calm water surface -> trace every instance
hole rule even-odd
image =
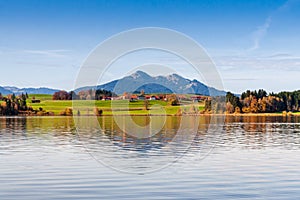
[[[224,119],[210,119],[206,117],[198,118],[192,116],[183,118],[175,117],[167,117],[163,127],[156,127],[152,124],[149,129],[150,137],[137,138],[122,131],[122,126],[126,126],[128,117],[123,119],[124,125],[116,124],[112,117],[103,117],[98,119],[96,123],[88,118],[77,119],[84,124],[77,133],[73,118],[62,117],[50,118],[46,117],[18,118],[0,118],[0,199],[155,199],[300,199],[300,118],[292,117],[228,117]],[[137,117],[134,121],[142,126],[149,125],[150,117]],[[154,135],[151,130],[158,130]],[[197,124],[197,131],[193,128]]]

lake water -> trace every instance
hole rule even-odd
[[[216,117],[212,119],[207,117],[184,116],[186,117],[135,117],[121,117],[117,119],[110,117],[102,117],[97,119],[85,117],[75,119],[63,117],[0,118],[0,199],[142,199],[300,199],[300,118],[294,117]],[[145,128],[136,129],[130,125],[130,120]]]

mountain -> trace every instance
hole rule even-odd
[[[141,86],[137,89],[136,90],[137,94],[138,93],[143,90],[143,91],[147,91],[145,92],[151,94],[156,93],[172,93],[172,90],[171,90],[166,87],[159,84],[153,83],[147,83],[149,84],[145,84]]]
[[[166,93],[189,94],[197,94],[215,96],[222,96],[226,95],[226,91],[219,90],[212,87],[207,86],[204,84],[196,80],[190,80],[180,76],[176,74],[173,74],[165,76],[159,76],[153,77],[142,71],[138,71],[130,75],[118,80],[115,80],[105,84],[96,86],[97,87],[90,86],[79,88],[74,91],[77,92],[92,89],[103,89],[107,90],[112,91],[118,94],[122,94],[125,92],[131,92],[143,90],[147,93]]]
[[[4,95],[10,94],[11,92],[11,91],[4,88],[5,87],[0,87],[0,93]]]
[[[60,90],[58,90],[44,87],[38,88],[19,88],[10,86],[6,86],[4,87],[0,87],[0,93],[4,95],[15,93],[14,94],[28,93],[26,94],[51,94],[51,95],[58,91]]]

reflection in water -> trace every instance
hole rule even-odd
[[[226,132],[226,136],[223,136],[223,140],[230,145],[236,144],[244,148],[259,148],[274,147],[290,149],[293,148],[299,149],[300,136],[299,138],[300,128],[299,117],[284,117],[256,116],[247,116],[243,117],[239,116],[231,116],[226,118],[224,128]]]
[[[125,128],[128,124],[125,116],[121,116],[124,118],[124,124],[116,123],[114,117],[105,116],[97,119],[97,120],[87,117],[78,118],[80,125],[78,128],[80,132],[80,140],[96,142],[108,142],[122,149],[127,150],[146,152],[155,149],[160,149],[175,141],[177,146],[184,142],[189,142],[193,139],[193,143],[200,145],[197,141],[207,141],[208,137],[210,142],[214,142],[223,146],[227,143],[232,144],[236,143],[244,148],[256,148],[269,146],[288,147],[299,148],[300,117],[290,116],[291,117],[258,116],[227,116],[224,122],[224,118],[212,120],[209,116],[195,117],[196,116],[174,117],[167,117],[163,127],[156,127],[154,122],[150,128],[158,131],[155,135],[151,135],[151,130],[149,130],[149,137],[141,138],[135,138],[132,134],[124,132]],[[0,117],[0,138],[10,139],[30,138],[53,139],[66,136],[66,140],[70,136],[76,139],[76,128],[73,118],[69,117],[12,117],[10,118]],[[133,121],[142,127],[147,126],[151,120],[149,116],[139,117],[132,117]],[[215,126],[222,126],[220,133],[215,134],[211,133],[217,131],[212,129]]]
[[[34,117],[0,117],[0,140],[1,150],[5,151],[10,150],[17,152],[21,149],[25,148],[25,150],[30,152],[34,151],[36,147],[45,145],[47,148],[51,149],[57,145],[64,145],[69,144],[70,140],[76,141],[76,133],[74,123],[72,118],[62,117],[64,118],[56,117],[58,118]]]
[[[188,151],[199,131],[202,133],[198,137],[205,138],[205,133],[209,126],[207,122],[207,118],[203,118],[199,121],[199,117],[192,116],[180,117],[167,117],[163,126],[157,123],[152,123],[160,120],[163,117],[155,116],[135,117],[121,116],[117,119],[112,117],[90,118],[77,118],[76,123],[80,140],[88,152],[98,161],[114,169],[131,173],[144,173],[162,168],[174,162],[181,157]],[[131,125],[131,119],[141,127],[145,130],[137,129],[133,135]],[[206,149],[213,148],[206,146]],[[204,138],[201,142],[205,141]],[[139,137],[141,135],[144,137]]]
[[[200,197],[207,199],[257,198],[266,199],[284,198],[289,199],[298,199],[300,195],[299,163],[300,131],[299,117],[242,117],[232,116],[224,118],[213,118],[202,116],[197,119],[193,115],[183,117],[167,117],[164,126],[157,134],[144,138],[138,138],[123,131],[126,124],[117,124],[112,117],[101,117],[95,120],[88,117],[80,117],[74,120],[81,123],[78,135],[73,118],[63,117],[28,117],[0,118],[0,199],[117,199],[121,198],[132,199],[139,199],[145,196],[150,199],[164,199],[168,197],[183,199],[196,199]],[[183,155],[185,155],[166,170],[162,170],[149,174],[141,172],[162,167]],[[150,125],[150,117],[137,117],[133,119],[141,126]],[[144,176],[115,172],[111,168],[137,172]],[[205,157],[200,163],[199,155]],[[96,160],[102,163],[110,168],[99,164]],[[158,129],[153,124],[152,129]]]

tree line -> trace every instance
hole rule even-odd
[[[94,90],[90,89],[90,90],[81,91],[77,94],[73,91],[69,92],[65,91],[59,91],[54,93],[52,97],[53,100],[101,100],[110,97],[117,97],[117,95],[113,92],[107,90],[101,89]]]
[[[267,94],[266,90],[260,89],[257,92],[256,90],[252,91],[248,90],[242,93],[241,96],[237,96],[228,91],[225,97],[217,97],[211,98],[205,101],[205,112],[218,113],[265,113],[284,112],[282,111],[291,112],[295,112],[300,111],[300,90],[295,91],[291,92],[285,92],[273,93]]]
[[[28,107],[26,101],[28,97],[28,93],[24,94],[22,93],[21,95],[17,96],[15,94],[9,95],[6,97],[2,96],[1,92],[0,94],[0,100],[2,101],[0,107],[0,115],[9,115],[7,116],[17,115],[23,112],[29,111],[33,111],[32,107]]]

